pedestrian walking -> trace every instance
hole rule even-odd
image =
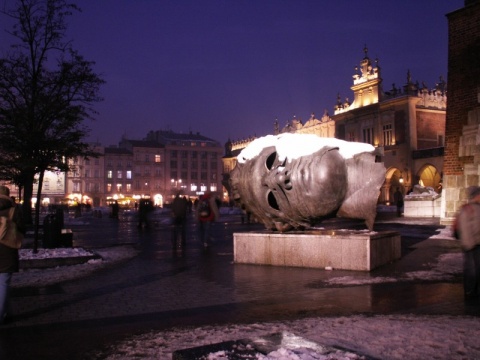
[[[178,241],[180,238],[180,243],[183,251],[185,249],[186,243],[186,229],[188,206],[188,200],[184,197],[180,196],[180,193],[177,193],[172,203],[171,207],[173,219],[173,224],[172,245],[174,249],[177,247]]]
[[[473,299],[478,299],[480,296],[480,186],[473,186],[468,188],[468,201],[459,211],[456,218],[454,228],[456,236],[460,241],[464,254],[464,294],[466,300]]]
[[[119,219],[119,205],[117,200],[115,200],[111,205],[111,217],[114,219]]]
[[[398,186],[394,194],[394,204],[395,202],[397,212],[397,216],[400,217],[402,213],[402,209],[404,205],[404,201],[402,193],[399,188]]]
[[[9,188],[5,186],[0,186],[0,215],[2,218],[2,224],[5,224],[5,227],[2,226],[0,246],[0,325],[10,320],[10,284],[13,272],[19,272],[19,257],[18,248],[21,243],[11,248],[11,241],[7,241],[7,237],[15,236],[19,231],[22,239],[25,232],[25,228],[21,211],[21,207],[14,202],[10,196]],[[15,226],[11,231],[9,228],[10,226]]]
[[[150,228],[150,214],[154,209],[152,202],[150,199],[141,199],[139,204],[138,217],[138,228],[143,228],[141,227],[145,226],[145,228]]]
[[[196,209],[197,213],[197,217],[199,228],[199,237],[200,241],[203,245],[206,248],[211,245],[212,235],[211,236],[212,226],[213,223],[218,220],[219,214],[215,199],[211,193],[206,193],[200,197]]]

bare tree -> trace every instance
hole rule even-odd
[[[35,176],[39,175],[39,190],[35,216],[36,222],[35,251],[38,237],[38,221],[43,175],[48,170],[69,171],[66,159],[79,156],[87,157],[96,155],[83,140],[90,130],[84,124],[84,119],[93,118],[95,112],[91,105],[101,100],[99,90],[104,81],[93,70],[94,63],[86,60],[73,49],[70,42],[65,41],[66,21],[73,11],[79,11],[78,7],[63,0],[17,0],[13,9],[5,9],[0,13],[14,20],[13,30],[9,31],[16,41],[4,57],[0,59],[0,155],[0,176],[13,181],[23,189],[24,211],[27,223],[32,223],[31,204]]]

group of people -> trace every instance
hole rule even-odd
[[[212,237],[211,232],[213,223],[218,220],[219,214],[219,205],[216,198],[210,193],[206,193],[201,196],[195,204],[196,217],[198,222],[198,233],[200,242],[206,249],[211,245]],[[175,249],[179,244],[183,250],[185,249],[186,241],[186,233],[187,217],[189,210],[189,201],[179,193],[177,193],[171,205],[171,209],[173,218],[173,224],[172,245]]]

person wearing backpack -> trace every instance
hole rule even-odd
[[[214,196],[210,193],[206,193],[200,197],[196,209],[199,228],[199,237],[200,241],[203,245],[206,248],[211,245],[211,237],[212,223],[218,220],[219,214],[218,208]]]
[[[6,323],[9,319],[10,285],[12,274],[19,271],[19,253],[17,248],[10,247],[0,243],[0,324]],[[9,188],[5,186],[0,186],[0,216],[5,217],[9,217],[11,208],[14,207],[13,217],[11,218],[18,231],[24,234],[25,230],[20,206],[17,206],[10,196]]]

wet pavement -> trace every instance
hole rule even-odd
[[[480,316],[480,307],[464,303],[461,275],[447,281],[404,280],[396,282],[365,285],[329,285],[325,282],[330,278],[346,276],[355,278],[384,277],[401,278],[405,272],[428,270],[435,264],[439,255],[459,251],[458,243],[450,239],[430,238],[444,228],[436,218],[422,219],[397,218],[389,214],[379,214],[374,231],[393,230],[402,234],[402,259],[369,272],[294,268],[233,264],[233,232],[263,231],[263,226],[258,224],[242,224],[239,215],[223,216],[214,227],[214,244],[207,250],[199,243],[194,220],[189,221],[186,250],[171,249],[172,228],[159,217],[150,229],[138,229],[133,214],[128,214],[119,220],[90,217],[85,224],[69,226],[74,230],[74,246],[91,249],[122,245],[129,245],[139,250],[139,255],[120,264],[100,270],[90,276],[46,287],[34,292],[15,291],[12,296],[15,318],[12,324],[0,328],[0,359],[89,359],[89,353],[134,334],[180,326],[196,326],[210,324],[245,323],[293,319],[312,316],[331,316],[361,314],[381,314],[466,315]],[[335,219],[321,224],[327,228],[365,228],[362,222]]]

